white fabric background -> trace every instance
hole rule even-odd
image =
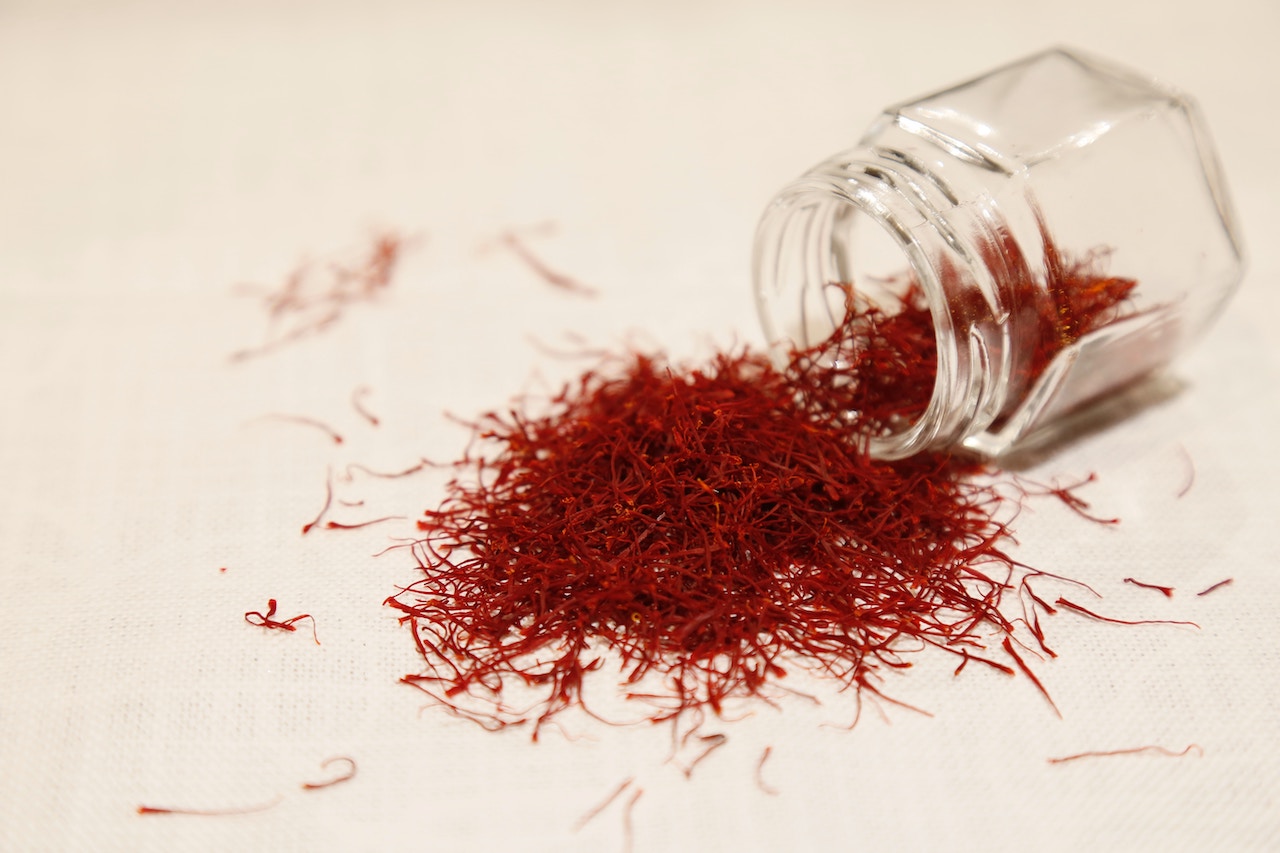
[[[1153,3],[646,3],[560,3],[3,3],[0,12],[0,848],[7,850],[619,850],[626,844],[621,800],[576,832],[575,822],[627,777],[645,791],[632,810],[634,850],[1260,849],[1280,844],[1280,599],[1277,276],[1280,7],[1269,0]],[[668,731],[570,724],[584,739],[487,732],[431,709],[397,678],[416,667],[410,637],[381,601],[413,576],[404,556],[371,557],[399,527],[298,536],[321,502],[326,467],[455,458],[465,435],[440,414],[472,415],[576,371],[529,340],[563,345],[569,332],[612,347],[628,337],[688,359],[735,340],[759,343],[747,268],[755,219],[775,190],[812,163],[852,141],[883,106],[1054,43],[1072,44],[1162,76],[1199,96],[1215,136],[1252,255],[1246,283],[1212,334],[1175,369],[1181,391],[1119,425],[1075,443],[1034,470],[1041,477],[1099,474],[1087,497],[1124,524],[1104,530],[1044,503],[1019,519],[1020,559],[1093,583],[1117,615],[1196,620],[1203,629],[1110,626],[1064,615],[1049,625],[1060,659],[1036,667],[1064,713],[1058,720],[1028,682],[928,658],[888,683],[891,694],[935,714],[870,713],[850,732],[848,704],[791,702],[709,727],[730,737],[688,780],[667,759]],[[256,361],[232,366],[227,354],[258,339],[263,312],[234,285],[279,282],[298,260],[358,247],[381,225],[421,235],[383,300],[354,308],[331,333]],[[529,239],[549,262],[603,291],[595,301],[555,292],[490,243],[505,228],[558,225]],[[440,495],[430,478],[379,485],[365,508],[414,515]],[[314,613],[322,643],[242,623],[275,596],[284,615]],[[1203,757],[1136,756],[1051,765],[1045,759],[1084,750],[1199,743]],[[137,816],[138,804],[215,808],[264,802],[285,795],[274,810],[238,817]],[[304,794],[324,758],[342,753],[358,761],[359,776],[342,786]],[[348,437],[340,448],[308,428],[256,419],[274,411],[329,420]],[[362,383],[383,426],[365,425],[347,402]],[[1173,600],[1120,583],[1128,575],[1178,587]],[[764,746],[773,748],[764,772],[777,797],[764,794],[753,776]],[[1231,575],[1234,585],[1199,599],[1192,593]]]

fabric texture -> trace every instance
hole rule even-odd
[[[1098,850],[1268,849],[1280,838],[1280,220],[1271,158],[1280,120],[1265,84],[1276,77],[1280,10],[1267,0],[1162,6],[1159,22],[1093,0],[1058,8],[1021,4],[8,4],[0,13],[0,850]],[[351,466],[396,472],[424,458],[456,459],[467,433],[445,414],[465,418],[547,392],[591,363],[562,353],[579,347],[665,349],[675,360],[696,361],[714,347],[762,343],[749,288],[754,221],[775,190],[821,157],[850,144],[883,106],[1058,42],[1077,45],[1178,83],[1204,106],[1252,253],[1244,286],[1206,339],[1172,369],[1156,394],[1120,422],[1078,438],[1024,472],[1064,483],[1097,473],[1082,493],[1116,528],[1088,523],[1053,501],[1035,503],[1016,522],[1018,560],[1092,585],[1109,614],[1198,624],[1121,626],[1061,613],[1046,626],[1058,657],[1033,662],[1062,719],[1027,680],[916,655],[913,668],[886,676],[885,692],[932,715],[866,702],[797,677],[775,707],[755,702],[705,721],[698,734],[725,734],[725,744],[684,773],[701,748],[664,727],[609,726],[570,716],[533,744],[527,730],[489,732],[445,713],[398,679],[418,666],[408,630],[382,602],[413,579],[413,563],[402,550],[380,554],[441,496],[441,479],[429,473],[384,481]],[[347,303],[323,330],[242,360],[270,331],[266,295],[303,265],[313,276],[353,263],[387,230],[407,241],[390,287]],[[599,291],[594,298],[555,287],[511,251],[501,238],[515,232],[549,266]],[[334,488],[329,519],[397,518],[363,529],[301,533]],[[275,598],[280,620],[307,613],[294,633],[245,624]],[[1178,751],[1050,762],[1048,758],[1153,745]],[[137,807],[263,810],[243,815],[138,814]],[[309,790],[352,759],[351,781]],[[1172,598],[1122,582],[1129,577],[1176,588]]]

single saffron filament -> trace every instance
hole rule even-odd
[[[1203,756],[1203,749],[1197,744],[1191,744],[1179,752],[1159,745],[1152,745],[1114,750],[1090,751],[1059,757],[1051,757],[1046,760],[1051,764],[1060,764],[1088,758],[1107,757],[1144,754],[1157,754],[1172,757],[1183,757],[1191,754]]]

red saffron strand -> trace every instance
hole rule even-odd
[[[306,613],[283,620],[276,620],[274,617],[277,611],[277,599],[271,598],[268,602],[266,612],[252,611],[244,613],[244,620],[251,625],[271,630],[280,630],[292,632],[297,631],[297,623],[303,620],[310,620],[313,634],[313,639],[316,644],[320,645],[316,631],[315,618]]]
[[[363,397],[369,394],[371,389],[362,385],[354,389],[351,396],[351,404],[354,410],[372,426],[376,427],[380,425],[380,420],[366,408],[363,402]]]
[[[416,463],[402,470],[394,472],[383,472],[374,470],[357,463],[353,463],[348,465],[343,476],[348,481],[352,480],[356,471],[370,477],[385,479],[392,479],[410,476],[428,468],[442,467],[438,464],[424,458]]]
[[[355,777],[357,770],[356,762],[352,758],[345,756],[335,756],[322,761],[320,765],[321,770],[328,769],[331,765],[339,763],[345,765],[339,775],[321,782],[305,782],[300,786],[305,790],[313,790],[325,788],[348,781]]]
[[[263,803],[240,807],[220,808],[213,809],[180,807],[164,807],[144,805],[139,805],[135,811],[140,815],[180,815],[203,816],[229,816],[244,815],[266,811],[275,807],[283,801],[283,795],[277,795],[276,797]]]
[[[1206,595],[1233,583],[1233,578],[1226,578],[1195,594],[1199,597]]]
[[[777,790],[766,784],[763,778],[763,767],[771,755],[772,751],[772,746],[766,746],[755,768],[755,777],[757,785],[766,795],[776,796],[780,793]]]
[[[1114,624],[1129,625],[1161,624],[1184,625],[1199,628],[1198,624],[1190,621],[1170,620],[1124,620],[1105,616],[1060,597],[1056,601],[1057,605],[1097,620]]]
[[[629,787],[634,783],[634,777],[628,777],[602,801],[591,809],[575,823],[574,832],[578,831],[607,808],[612,803]]]
[[[353,523],[342,523],[333,521],[329,521],[324,525],[325,529],[342,530],[352,530],[364,528],[389,521],[398,520],[406,520],[406,516],[394,516],[385,516],[361,522]]]
[[[1017,653],[1010,639],[1006,636],[1002,642],[1002,646],[1014,661],[1018,669],[1022,671],[1031,681],[1048,702],[1057,716],[1061,719],[1062,713],[1041,681]]]
[[[1150,745],[1138,747],[1112,750],[1094,751],[1088,751],[1060,757],[1051,757],[1046,760],[1051,764],[1060,764],[1087,758],[1104,757],[1144,754],[1157,754],[1172,757],[1182,757],[1192,754],[1203,756],[1203,749],[1197,744],[1191,744],[1179,752],[1159,745]]]
[[[325,494],[324,503],[314,519],[302,526],[301,531],[302,535],[306,535],[320,523],[331,507],[333,499],[333,483],[332,470],[326,471]]]
[[[710,735],[699,736],[699,740],[706,746],[687,766],[680,769],[685,778],[691,778],[694,768],[713,752],[727,743],[728,739],[726,735],[719,733]]]
[[[967,666],[970,661],[977,662],[1001,672],[1006,675],[1015,675],[1015,670],[1007,665],[976,655],[970,653],[966,650],[960,650],[961,662],[953,672],[953,676],[958,676]]]
[[[636,804],[644,792],[642,788],[636,788],[625,804],[623,810],[623,826],[624,850],[628,853],[634,849],[634,828],[633,815]]]
[[[1150,589],[1161,592],[1166,598],[1172,598],[1176,588],[1143,582],[1130,577],[1125,577],[1122,582],[1146,589]]]
[[[530,250],[524,242],[512,232],[508,231],[500,237],[500,242],[512,252],[534,272],[550,285],[559,289],[591,297],[597,296],[598,292],[593,288],[582,283],[573,278],[552,269],[540,258]]]

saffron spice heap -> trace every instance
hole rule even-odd
[[[822,346],[795,354],[783,368],[748,350],[718,354],[702,367],[680,367],[641,353],[609,359],[555,396],[543,414],[521,407],[482,416],[443,502],[417,522],[423,536],[412,545],[422,577],[388,602],[412,628],[426,668],[405,679],[456,713],[493,729],[530,720],[538,725],[583,701],[588,674],[617,664],[628,695],[645,700],[645,718],[657,721],[760,694],[789,668],[799,667],[881,696],[877,671],[909,666],[908,654],[926,645],[999,670],[1032,674],[1010,640],[1021,623],[1048,655],[1035,608],[1043,598],[1021,595],[1033,573],[1005,554],[1015,494],[994,484],[985,463],[944,453],[924,453],[896,462],[877,461],[861,450],[860,432],[895,414],[883,389],[917,389],[933,379],[928,311],[908,293],[892,317],[871,306],[849,313],[835,343],[864,355],[844,382],[834,382]],[[1026,300],[1049,300],[1040,316],[1061,318],[1044,332],[1046,354],[1115,309],[1134,284],[1101,276],[1092,262],[1070,263],[1058,256],[1058,278],[1047,288],[1026,278],[1020,285]],[[850,407],[848,394],[861,388],[884,404]],[[1001,612],[1002,596],[1014,590],[1020,615]],[[1063,293],[1098,295],[1086,303],[1063,304]]]

